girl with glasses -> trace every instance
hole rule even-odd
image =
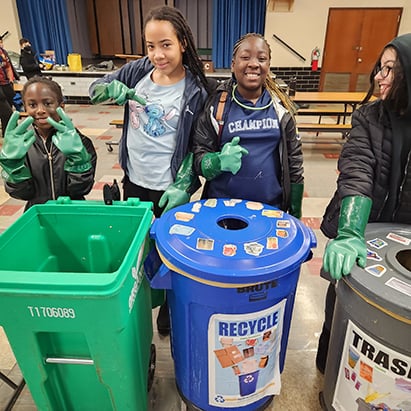
[[[391,222],[411,224],[411,164],[410,160],[411,148],[411,33],[396,37],[384,47],[370,75],[370,87],[361,107],[354,112],[352,118],[352,129],[342,150],[338,163],[339,174],[336,193],[325,211],[321,227],[322,232],[329,238],[333,239],[327,245],[324,253],[322,275],[331,280],[326,299],[325,320],[319,342],[316,361],[317,367],[323,373],[325,368],[335,299],[334,282],[350,273],[355,263],[365,268],[367,253],[364,232],[368,222]],[[372,103],[368,101],[377,88],[380,97]]]

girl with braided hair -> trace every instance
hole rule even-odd
[[[154,213],[157,218],[165,211],[189,201],[190,197],[200,186],[199,179],[192,171],[193,154],[189,152],[191,145],[191,134],[195,118],[202,109],[208,94],[208,85],[200,58],[197,53],[190,27],[179,10],[168,6],[151,9],[146,17],[144,25],[144,39],[148,56],[127,64],[112,74],[108,74],[92,83],[90,87],[90,95],[92,103],[98,103],[110,100],[124,106],[124,123],[119,148],[120,165],[124,171],[123,186],[123,198],[136,197],[143,201],[151,201],[154,206]],[[169,322],[167,305],[162,305],[157,322],[159,332],[164,335],[169,333]]]
[[[209,98],[196,125],[193,139],[194,163],[196,172],[207,180],[203,192],[203,198],[237,198],[261,202],[272,205],[300,218],[303,192],[303,158],[301,144],[293,114],[294,106],[287,96],[270,77],[270,67],[271,51],[268,43],[261,34],[249,33],[239,39],[234,46],[231,66],[232,78],[218,86],[216,93]]]
[[[124,124],[119,149],[120,165],[124,171],[123,188],[123,198],[137,197],[144,201],[153,201],[155,215],[160,216],[162,212],[188,201],[191,193],[198,187],[187,176],[187,170],[191,168],[189,152],[191,130],[197,114],[203,107],[207,94],[208,83],[204,73],[201,60],[197,53],[190,27],[179,10],[173,7],[163,6],[151,10],[146,17],[144,25],[144,38],[147,50],[147,56],[129,63],[113,73],[108,74],[92,83],[90,87],[90,96],[93,103],[99,103],[111,100],[124,107]],[[179,177],[187,177],[182,182]]]

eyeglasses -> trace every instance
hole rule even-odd
[[[386,78],[390,73],[393,68],[393,67],[388,66],[384,65],[385,66],[378,66],[376,70],[376,75],[379,74],[380,74],[382,78]]]

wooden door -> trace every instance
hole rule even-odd
[[[87,14],[89,30],[90,44],[92,53],[101,57],[112,57],[116,54],[144,54],[145,52],[142,37],[142,29],[144,17],[150,8],[167,4],[173,6],[174,0],[87,0]]]
[[[320,90],[335,91],[365,91],[368,87],[369,74],[383,47],[398,34],[398,29],[403,8],[330,8],[329,12],[320,81]]]

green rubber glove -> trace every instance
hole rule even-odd
[[[193,161],[194,157],[193,153],[189,153],[184,159],[176,175],[175,182],[168,187],[160,199],[158,204],[160,208],[164,207],[163,214],[169,210],[180,205],[187,203],[190,199],[190,195],[188,191],[192,184],[196,176],[193,171]]]
[[[83,144],[81,139],[70,119],[60,106],[56,110],[62,121],[58,122],[49,117],[47,118],[47,122],[56,129],[56,134],[52,136],[52,140],[55,145],[66,157],[64,168],[66,172],[81,173],[87,171],[92,167],[90,159],[91,159],[91,155],[87,151]]]
[[[290,200],[290,204],[289,213],[293,216],[299,219],[301,218],[302,214],[302,202],[304,190],[304,184],[300,183],[301,184],[295,183],[291,183]]]
[[[240,137],[237,136],[232,139],[232,141],[225,144],[220,152],[204,154],[201,164],[202,174],[207,180],[211,180],[219,175],[224,171],[228,171],[235,175],[240,170],[242,161],[242,156],[248,154],[248,150],[239,145]]]
[[[35,134],[33,129],[28,130],[34,120],[33,117],[29,117],[19,124],[18,121],[20,115],[19,112],[15,111],[10,118],[8,125],[5,131],[4,140],[1,152],[0,153],[0,163],[2,167],[2,176],[5,181],[12,183],[17,183],[31,178],[31,173],[29,169],[25,164],[25,157],[29,149],[35,140],[36,139]]]
[[[100,103],[106,101],[111,98],[119,105],[123,105],[126,101],[131,99],[136,101],[142,105],[146,105],[146,101],[141,97],[135,94],[135,90],[129,88],[124,84],[117,80],[113,80],[112,82],[103,84],[97,84],[94,91],[91,101],[94,104]]]
[[[183,204],[187,203],[190,199],[190,195],[185,191],[180,189],[172,184],[167,189],[163,194],[159,202],[159,207],[165,206],[162,215],[169,210]]]
[[[371,198],[359,196],[348,196],[342,200],[339,220],[338,233],[336,238],[328,243],[326,247],[323,259],[323,266],[325,271],[329,272],[332,278],[337,280],[341,279],[343,275],[348,275],[357,260],[360,267],[364,268],[366,264],[367,249],[365,241],[364,234],[370,213],[372,202]]]

